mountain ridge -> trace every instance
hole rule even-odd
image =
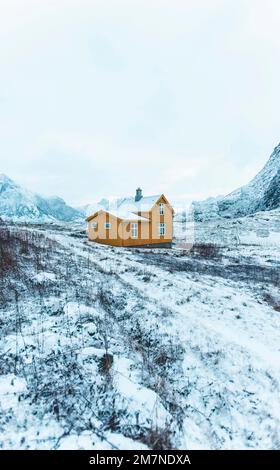
[[[267,162],[264,166],[248,184],[237,189],[225,196],[221,196],[210,198],[204,201],[193,201],[193,207],[196,221],[203,221],[210,220],[214,218],[233,218],[246,216],[261,211],[275,209],[280,207],[280,143],[275,148]]]
[[[209,198],[203,201],[195,201],[192,204],[195,221],[206,221],[216,219],[244,217],[257,212],[276,209],[280,207],[280,144],[278,144],[265,165],[249,183],[235,190],[227,195]],[[23,188],[5,174],[0,174],[0,217],[3,221],[8,220],[28,222],[45,222],[56,221],[63,222],[82,221],[87,216],[101,209],[108,210],[119,205],[123,198],[117,198],[113,201],[103,198],[98,202],[80,207],[74,208],[69,205],[61,198],[57,196],[45,197]]]
[[[83,213],[66,204],[62,198],[56,196],[48,197],[44,197],[38,194],[32,192],[22,187],[5,174],[0,174],[0,217],[4,220],[8,220],[24,222],[50,222],[54,221],[65,222],[69,222],[81,219],[83,217]]]

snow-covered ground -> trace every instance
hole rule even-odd
[[[189,212],[187,217],[183,218],[181,213],[176,215],[174,225],[177,242],[184,241],[200,243],[208,243],[210,242],[226,246],[230,249],[238,248],[238,254],[245,245],[249,248],[253,246],[262,247],[263,249],[268,248],[270,252],[273,250],[273,256],[278,253],[279,260],[280,232],[280,209],[274,209],[276,210],[259,212],[253,215],[232,219],[219,218],[199,223],[193,222],[193,213]]]
[[[4,273],[1,279],[0,406],[1,410],[0,443],[2,448],[92,449],[119,448],[235,449],[240,448],[271,449],[280,448],[280,367],[279,220],[275,211],[255,219],[238,219],[236,223],[225,221],[219,226],[199,224],[195,227],[195,243],[220,243],[215,252],[187,251],[177,226],[177,243],[173,250],[145,250],[108,247],[88,242],[83,234],[68,228],[10,228],[14,234],[18,233],[32,245],[20,258],[18,272]],[[270,233],[265,232],[265,217],[270,219]]]

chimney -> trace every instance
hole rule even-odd
[[[135,202],[137,202],[141,200],[143,196],[142,195],[142,189],[140,188],[138,188],[136,189]]]

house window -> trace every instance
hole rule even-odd
[[[138,224],[136,223],[132,223],[131,226],[131,234],[132,238],[137,238],[138,236]]]
[[[164,215],[164,204],[162,203],[160,203],[159,206],[160,211],[160,215]]]
[[[110,229],[111,227],[111,223],[106,222],[104,225],[105,229]]]
[[[94,229],[96,229],[98,225],[97,222],[92,222],[91,227]]]
[[[164,236],[165,234],[165,223],[159,223],[159,236]]]

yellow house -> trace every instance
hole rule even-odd
[[[167,199],[163,194],[153,196],[143,197],[142,190],[138,187],[135,197],[123,199],[116,207],[109,210],[100,210],[91,215],[86,219],[88,226],[88,237],[90,241],[116,246],[135,247],[145,246],[148,247],[171,247],[173,236],[173,219],[174,211]]]

